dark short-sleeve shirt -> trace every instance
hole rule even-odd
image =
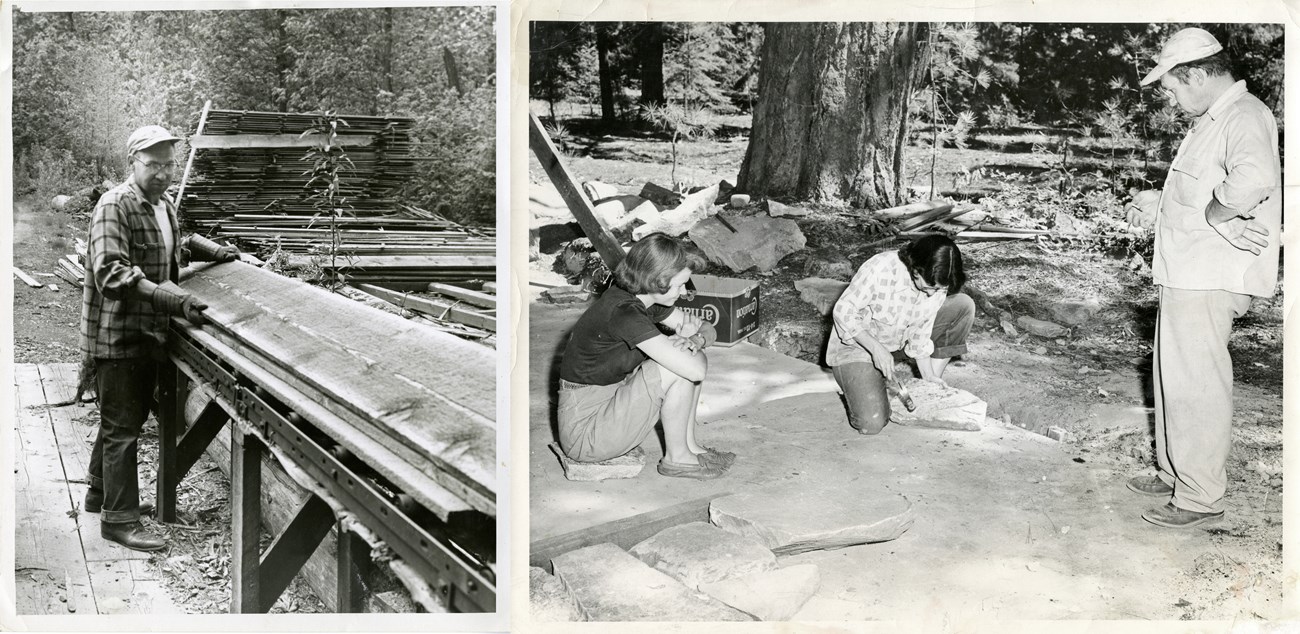
[[[587,385],[609,385],[621,381],[648,358],[636,345],[661,334],[656,324],[671,315],[673,307],[653,304],[647,308],[635,295],[613,284],[593,304],[576,323],[563,355],[560,376],[563,380]]]

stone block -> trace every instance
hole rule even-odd
[[[557,304],[569,304],[585,302],[589,299],[590,293],[577,285],[568,285],[551,288],[541,292],[541,298],[548,303]]]
[[[674,237],[682,235],[702,221],[716,213],[713,203],[718,194],[718,186],[715,185],[685,197],[677,207],[662,212],[650,222],[633,230],[633,239],[638,240],[652,233],[661,232]]]
[[[785,205],[773,200],[768,200],[768,210],[769,216],[776,218],[783,217],[803,217],[808,215],[812,212],[804,208]]]
[[[666,529],[632,547],[628,552],[652,567],[673,577],[692,589],[699,589],[701,585],[748,574],[770,570],[776,568],[776,557],[769,549],[752,538],[727,532],[707,522],[691,522]]]
[[[728,220],[735,233],[716,219],[710,219],[699,223],[690,230],[689,237],[705,254],[708,259],[739,272],[754,268],[763,272],[772,270],[782,258],[804,248],[806,239],[795,222],[787,219],[777,219],[761,216],[738,216]]]
[[[792,480],[715,499],[710,503],[710,521],[724,530],[752,537],[779,555],[887,541],[899,538],[913,523],[914,513],[911,503],[900,495],[869,487],[812,487],[806,482]]]
[[[665,574],[654,569],[612,544],[604,543],[565,553],[552,560],[554,573],[574,600],[583,619],[589,621],[752,621],[751,617],[705,594],[693,590]]]
[[[575,461],[567,457],[557,443],[550,443],[549,446],[561,463],[566,479],[573,481],[599,481],[611,479],[623,479],[636,477],[645,466],[645,452],[639,446],[627,454],[604,461],[589,463]]]
[[[1027,332],[1036,336],[1049,339],[1063,336],[1068,333],[1068,329],[1058,324],[1052,322],[1041,320],[1026,316],[1022,316],[1016,319],[1016,325]]]
[[[1052,303],[1049,308],[1052,318],[1059,323],[1069,326],[1077,326],[1091,321],[1102,309],[1100,302],[1091,300],[1068,300]]]
[[[891,397],[891,422],[901,425],[968,431],[977,431],[981,429],[987,414],[987,403],[969,392],[950,386],[946,387],[930,381],[920,380],[908,380],[903,383],[911,395],[916,407],[915,411],[909,412],[897,398]]]
[[[582,616],[573,598],[565,589],[559,579],[538,567],[531,567],[529,573],[529,594],[530,612],[533,620],[549,622],[569,622],[582,620]]]
[[[818,566],[811,564],[803,564],[774,570],[755,573],[722,581],[700,585],[700,589],[730,606],[752,615],[762,621],[789,621],[818,590],[821,581]]]
[[[819,313],[824,316],[830,315],[836,302],[848,286],[847,282],[823,278],[808,278],[794,282],[795,287],[800,293],[801,299],[815,307]]]

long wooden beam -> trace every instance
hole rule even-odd
[[[371,284],[358,284],[358,288],[367,293],[396,305],[478,328],[482,328],[496,332],[497,328],[495,316],[486,315],[476,310],[467,309],[445,301],[421,297],[391,290]]]
[[[321,146],[324,142],[326,136],[319,134],[309,134],[305,136],[294,134],[262,135],[247,134],[229,135],[209,135],[197,134],[188,138],[191,149],[271,148],[305,148]],[[333,144],[342,147],[356,147],[372,145],[376,139],[373,135],[337,135]]]
[[[535,114],[529,112],[529,135],[530,147],[586,235],[611,271],[621,262],[625,254],[621,246],[595,214],[594,207],[561,159],[558,151]]]

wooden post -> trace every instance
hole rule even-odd
[[[196,148],[191,145],[180,185],[177,194],[175,202],[178,216],[180,208],[183,203],[183,196],[192,167],[193,161],[195,156]],[[211,105],[211,100],[206,100],[201,112],[199,123],[195,132],[195,136],[203,134],[207,116]]]
[[[358,613],[365,612],[365,585],[364,580],[368,577],[370,565],[370,545],[353,532],[346,529],[342,522],[337,522],[337,560],[338,564],[337,585],[338,590],[336,607],[339,613]]]
[[[229,417],[216,401],[212,399],[204,408],[186,432],[177,441],[174,452],[175,456],[174,464],[176,479],[170,486],[173,491],[184,478],[225,424],[229,421]]]
[[[260,490],[261,486],[261,460],[264,448],[260,439],[233,425],[231,429],[232,442],[231,461],[231,492],[232,524],[231,571],[232,585],[231,614],[256,613],[261,610],[260,587],[259,541],[261,526]]]
[[[294,517],[269,546],[260,560],[258,576],[259,612],[268,613],[275,602],[302,568],[328,533],[335,522],[333,509],[317,495],[311,494],[304,500]]]
[[[529,116],[530,126],[529,130],[530,148],[537,157],[554,185],[579,223],[585,235],[589,238],[609,269],[613,271],[626,254],[618,242],[596,216],[592,205],[560,158],[559,154],[538,118],[530,112]]]
[[[184,474],[179,472],[177,458],[177,440],[184,427],[184,411],[188,388],[188,378],[174,363],[167,361],[159,365],[158,385],[159,389],[158,420],[159,453],[156,482],[155,516],[160,522],[176,522],[176,507],[177,487]]]

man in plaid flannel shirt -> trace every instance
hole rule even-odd
[[[89,485],[83,508],[88,512],[101,514],[101,537],[132,549],[146,551],[162,549],[164,541],[146,531],[140,521],[141,514],[151,512],[152,505],[140,503],[137,470],[137,440],[153,403],[155,385],[170,317],[183,317],[195,325],[204,323],[203,304],[176,285],[179,268],[190,259],[225,262],[238,258],[238,250],[193,235],[181,240],[173,203],[165,195],[176,169],[174,143],[180,139],[157,125],[138,128],[127,141],[132,177],[101,196],[91,219],[81,321],[82,351],[94,369],[101,416],[100,428],[91,454]]]

